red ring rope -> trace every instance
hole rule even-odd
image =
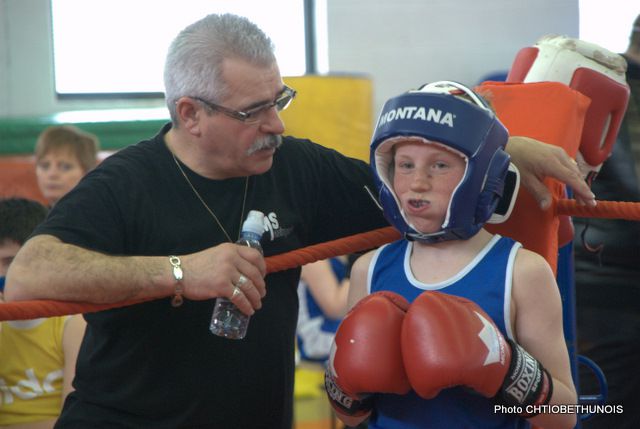
[[[305,264],[332,257],[371,249],[398,239],[401,235],[392,227],[387,227],[327,242],[314,245],[266,258],[267,272],[271,273],[297,267]],[[0,320],[20,320],[83,313],[89,313],[114,308],[132,305],[144,302],[149,300],[130,300],[121,302],[102,304],[47,300],[14,301],[13,302],[0,304]],[[632,202],[599,201],[595,207],[584,206],[571,199],[554,200],[553,208],[555,216],[562,215],[582,217],[640,220],[640,203]]]
[[[268,273],[294,268],[308,263],[332,257],[371,249],[400,238],[399,233],[392,226],[358,234],[327,242],[314,245],[277,255],[265,258]],[[21,320],[81,313],[89,313],[137,304],[150,300],[129,300],[121,302],[102,304],[47,300],[30,300],[28,301],[17,301],[0,304],[0,321],[7,320]]]

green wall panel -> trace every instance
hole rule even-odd
[[[151,119],[149,120],[115,121],[103,122],[74,122],[73,124],[86,131],[95,134],[100,140],[101,150],[116,150],[154,136],[168,120],[162,119]],[[34,118],[0,118],[0,155],[7,155],[28,154],[32,153],[38,136],[42,130],[51,125],[55,125],[61,123],[50,117],[38,117]]]

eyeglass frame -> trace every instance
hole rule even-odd
[[[231,109],[208,101],[199,97],[192,96],[193,99],[203,104],[211,110],[214,111],[218,111],[232,118],[244,123],[255,123],[259,122],[257,116],[275,106],[278,112],[285,110],[291,103],[294,99],[297,93],[295,89],[285,85],[281,93],[274,101],[263,104],[257,106],[243,111]]]

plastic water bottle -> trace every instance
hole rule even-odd
[[[209,330],[216,335],[232,339],[242,339],[246,334],[250,318],[250,316],[244,314],[228,299],[220,296],[216,301]],[[258,250],[263,253],[260,241],[264,231],[264,213],[253,210],[248,213],[247,217],[242,226],[240,237],[236,244],[244,245]]]

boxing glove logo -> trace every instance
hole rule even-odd
[[[482,329],[478,334],[478,336],[485,346],[487,347],[488,353],[484,362],[484,366],[490,365],[498,362],[504,366],[506,353],[505,343],[501,334],[497,330],[494,324],[488,320],[481,314],[475,310],[475,315],[479,318],[483,325]]]

